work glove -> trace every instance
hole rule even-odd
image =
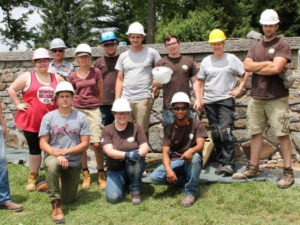
[[[134,163],[140,160],[141,156],[139,154],[138,150],[136,150],[134,151],[126,152],[125,155],[125,159],[130,161],[130,162]]]

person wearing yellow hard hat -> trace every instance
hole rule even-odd
[[[245,73],[243,63],[234,54],[226,53],[224,51],[226,37],[224,32],[219,29],[215,29],[210,32],[208,41],[214,54],[205,57],[201,63],[200,69],[197,75],[200,83],[200,91],[202,106],[202,110],[204,109],[210,124],[211,130],[211,135],[214,143],[216,154],[216,160],[218,164],[215,173],[218,175],[231,175],[235,172],[234,157],[234,137],[232,133],[235,109],[235,98],[239,96],[244,88],[247,80],[248,74],[244,75]],[[236,77],[243,77],[240,84],[236,89]]]
[[[245,70],[249,72],[253,72],[252,78],[251,99],[248,105],[247,114],[247,126],[249,135],[251,135],[251,153],[250,164],[244,172],[240,173],[234,174],[233,178],[240,179],[244,179],[259,176],[259,156],[262,149],[263,141],[263,135],[268,123],[274,135],[278,137],[280,148],[284,160],[283,178],[276,184],[280,188],[289,188],[294,182],[294,176],[292,167],[292,146],[289,134],[289,103],[288,101],[289,91],[284,84],[284,80],[280,77],[285,68],[287,63],[291,62],[292,53],[288,43],[276,35],[279,25],[280,20],[276,11],[272,9],[267,9],[262,12],[259,22],[261,24],[264,35],[263,39],[253,45],[249,50],[244,62]]]

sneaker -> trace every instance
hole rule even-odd
[[[23,211],[23,207],[20,205],[13,202],[7,202],[5,203],[0,205],[0,208],[6,209],[14,212],[19,212]]]
[[[233,179],[246,179],[253,178],[259,176],[259,167],[257,166],[252,165],[248,165],[246,170],[244,172],[240,173],[234,173],[232,176]]]
[[[284,189],[289,188],[294,182],[294,178],[293,169],[291,168],[284,168],[283,172],[283,176],[279,181],[277,184],[277,187]]]
[[[141,196],[139,195],[132,195],[132,204],[135,205],[141,204]]]
[[[28,175],[28,180],[26,188],[27,191],[34,191],[36,189],[37,177],[37,173],[31,172]]]
[[[197,199],[197,197],[193,195],[185,195],[184,199],[182,200],[181,205],[183,207],[188,207],[193,205]]]
[[[222,175],[222,173],[223,165],[219,165],[217,169],[215,170],[215,174],[218,175]]]
[[[102,172],[98,172],[98,177],[97,179],[99,186],[100,189],[103,190],[106,188],[106,172],[104,171],[100,171]]]
[[[221,168],[221,173],[225,175],[226,176],[232,176],[234,173],[234,169],[232,165],[226,165]]]
[[[85,170],[82,172],[83,176],[83,180],[82,187],[83,189],[87,189],[90,188],[91,184],[91,179],[89,171]]]
[[[41,181],[41,182],[37,184],[36,189],[36,191],[45,192],[49,191],[48,190],[48,186],[46,182],[47,181]]]

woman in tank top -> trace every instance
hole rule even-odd
[[[54,91],[58,82],[64,80],[60,76],[48,73],[48,68],[50,61],[50,56],[47,49],[39,48],[34,51],[32,59],[35,70],[34,72],[26,72],[19,76],[9,87],[8,92],[18,111],[15,118],[15,122],[18,128],[22,129],[29,147],[29,169],[28,180],[26,190],[31,191],[35,190],[36,187],[37,177],[41,162],[41,150],[39,146],[39,140],[38,135],[42,118],[46,113],[56,108],[57,108],[54,99]],[[18,99],[17,92],[22,91],[22,99]]]

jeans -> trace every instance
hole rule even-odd
[[[175,122],[175,116],[172,110],[173,109],[163,109],[162,113],[163,121],[163,126],[164,130],[171,124]],[[192,118],[194,117],[193,112],[194,111],[190,110],[188,115],[191,119]]]
[[[172,169],[175,173],[177,177],[177,181],[172,185],[179,186],[184,184],[184,190],[185,194],[197,196],[198,194],[198,189],[200,181],[200,175],[202,167],[202,156],[198,153],[194,153],[192,160],[189,162],[182,159],[178,159],[171,161],[171,167]],[[161,165],[155,169],[150,176],[153,184],[158,185],[163,185],[170,184],[167,182],[166,175],[166,171],[163,165]]]
[[[1,127],[0,128],[0,204],[3,204],[11,201],[9,184],[8,175],[7,163],[5,155],[5,149],[3,135]]]
[[[44,162],[46,170],[46,180],[48,187],[48,191],[51,202],[57,199],[62,200],[63,203],[70,203],[75,200],[77,193],[78,188],[80,181],[80,176],[81,166],[68,167],[67,169],[62,169],[59,162],[55,156],[47,156]],[[61,177],[61,189],[59,183],[59,177]]]
[[[227,126],[232,128],[234,123],[235,103],[234,99],[232,98],[231,98],[219,101],[209,104],[205,104],[205,111],[211,127],[214,126]],[[234,141],[227,141],[213,140],[216,152],[216,158],[219,165],[229,165],[234,166]]]
[[[146,166],[144,157],[143,159],[142,157],[138,162],[134,163],[131,162],[127,160],[124,169],[116,170],[108,170],[107,174],[106,197],[107,201],[113,203],[117,202],[123,199],[124,197],[124,189],[125,185],[129,183],[129,190],[132,195],[139,195],[141,192],[141,186],[142,182],[141,181],[142,175],[145,170]]]
[[[105,126],[113,123],[114,121],[114,117],[111,111],[112,105],[101,105],[100,108],[102,119],[102,124]]]

